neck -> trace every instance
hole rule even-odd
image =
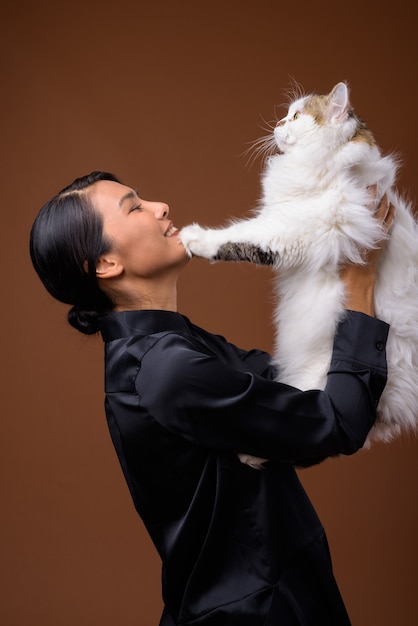
[[[130,310],[143,310],[147,309],[151,310],[164,310],[177,312],[177,291],[175,285],[172,290],[147,289],[139,291],[133,291],[127,292],[122,295],[120,294],[116,301],[115,311]]]
[[[109,295],[115,304],[113,311],[136,310],[164,310],[177,312],[177,276],[175,281],[171,275],[170,279],[161,281],[149,280],[124,281],[123,284],[113,285]]]
[[[130,300],[125,302],[121,302],[116,305],[113,310],[116,312],[120,311],[135,310],[161,310],[168,311],[177,312],[177,300],[169,299],[164,299],[144,297],[136,301]]]

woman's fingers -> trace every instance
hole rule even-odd
[[[393,204],[389,202],[388,198],[385,193],[378,205],[376,209],[375,216],[381,223],[384,231],[386,233],[389,231],[394,219],[395,215],[395,208]]]
[[[392,203],[388,203],[388,207],[385,215],[383,221],[384,228],[386,233],[389,232],[390,229],[394,220],[396,213],[396,208]]]

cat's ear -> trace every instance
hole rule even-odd
[[[329,121],[341,121],[345,116],[349,107],[349,98],[348,89],[346,83],[340,82],[334,87],[329,96],[329,100],[327,108],[327,113]]]

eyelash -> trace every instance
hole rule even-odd
[[[137,210],[141,210],[142,209],[142,205],[140,204],[138,205],[137,205],[131,208],[129,212],[130,213]]]

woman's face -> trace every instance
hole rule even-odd
[[[165,203],[147,201],[139,198],[135,190],[113,181],[99,181],[92,186],[89,195],[95,209],[102,215],[104,235],[112,241],[112,251],[117,257],[123,268],[124,275],[130,278],[154,279],[165,275],[169,270],[181,268],[188,261],[188,256],[178,237],[178,231],[169,217],[169,207]]]

